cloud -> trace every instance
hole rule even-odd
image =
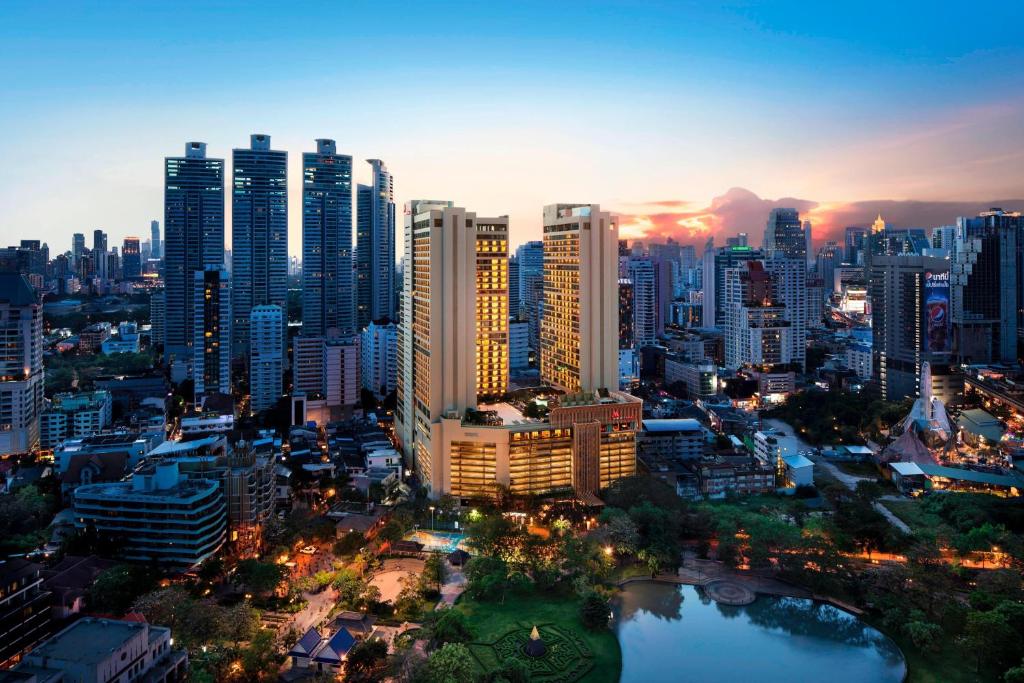
[[[716,197],[706,206],[682,200],[666,200],[635,204],[649,211],[620,212],[620,229],[624,238],[664,240],[669,237],[684,243],[698,243],[713,235],[717,244],[724,244],[725,238],[746,232],[752,245],[761,245],[766,222],[770,209],[780,207],[795,208],[814,225],[814,242],[819,245],[828,240],[842,241],[845,226],[867,227],[880,213],[889,225],[930,228],[954,223],[958,216],[972,216],[991,207],[1000,207],[1010,211],[1024,209],[1024,199],[940,201],[896,200],[887,199],[846,202],[826,202],[790,197],[775,199],[762,198],[745,188],[735,187]]]

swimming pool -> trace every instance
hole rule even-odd
[[[431,552],[437,551],[450,553],[459,548],[469,550],[465,545],[465,534],[460,532],[452,532],[421,530],[408,532],[402,539],[422,544],[425,550]]]

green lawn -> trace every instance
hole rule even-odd
[[[871,479],[877,479],[880,475],[879,471],[876,465],[870,462],[846,461],[835,461],[834,464],[840,471],[853,476],[863,477]]]
[[[917,649],[910,640],[901,634],[894,634],[884,629],[873,619],[865,617],[865,621],[877,629],[884,632],[898,645],[904,656],[908,669],[907,683],[980,683],[996,680],[991,672],[978,674],[974,670],[973,661],[952,643],[945,645],[939,653],[924,653]]]
[[[621,654],[617,638],[611,630],[592,632],[583,627],[578,616],[579,601],[576,597],[553,594],[530,594],[523,596],[509,595],[503,604],[499,602],[476,602],[464,596],[455,606],[467,615],[475,639],[470,648],[482,670],[488,670],[496,666],[501,656],[527,637],[533,625],[539,625],[541,633],[549,647],[549,656],[562,657],[555,667],[559,672],[551,675],[534,675],[532,679],[536,683],[559,681],[559,683],[617,683],[621,668]],[[571,670],[581,671],[580,675],[563,673]],[[566,654],[569,649],[582,655]]]

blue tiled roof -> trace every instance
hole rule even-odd
[[[302,637],[289,653],[289,656],[311,656],[323,640],[321,635],[315,627],[311,627]]]
[[[327,663],[335,663],[339,662],[355,644],[355,639],[347,629],[341,628],[316,654],[314,658],[315,661]]]

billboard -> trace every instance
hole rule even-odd
[[[929,270],[924,272],[924,283],[922,301],[922,318],[924,329],[922,345],[922,351],[936,353],[951,353],[950,316],[950,280],[948,272],[938,273]]]

